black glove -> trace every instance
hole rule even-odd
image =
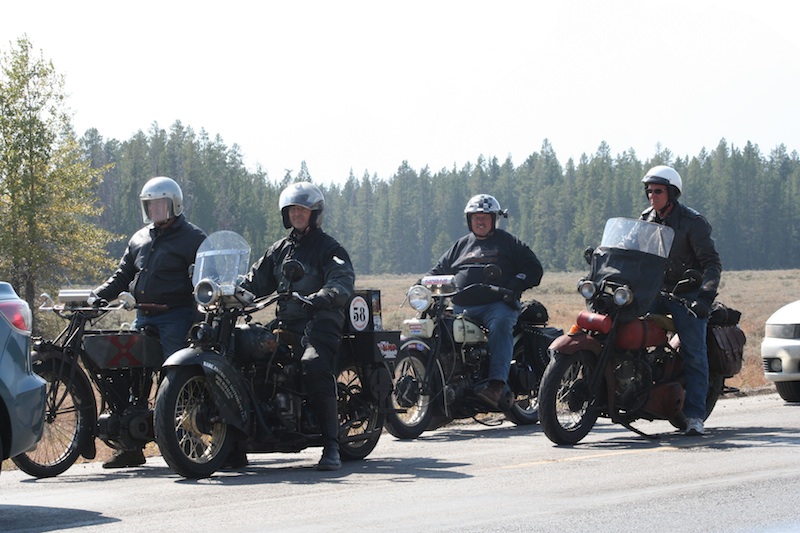
[[[520,299],[522,294],[527,288],[525,281],[525,275],[520,273],[510,280],[508,284],[507,288],[514,293],[516,299]]]
[[[702,319],[706,318],[710,315],[711,309],[711,301],[701,295],[697,299],[690,303],[689,310],[697,317]]]
[[[324,292],[320,291],[319,292],[309,295],[308,299],[310,300],[312,306],[315,311],[330,309],[333,303],[333,298],[328,294]]]

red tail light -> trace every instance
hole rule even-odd
[[[23,332],[30,333],[31,329],[31,323],[32,319],[29,307],[26,302],[12,301],[8,301],[4,302],[0,302],[0,311],[14,328]]]

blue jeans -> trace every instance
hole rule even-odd
[[[509,375],[511,361],[513,357],[513,330],[520,313],[519,309],[511,307],[502,301],[486,304],[466,307],[454,306],[454,313],[459,314],[463,313],[470,318],[479,320],[489,329],[488,342],[490,354],[489,379],[506,382]]]
[[[188,346],[187,337],[195,318],[195,308],[191,306],[184,306],[171,309],[163,313],[148,316],[138,312],[131,329],[141,329],[148,325],[156,328],[159,334],[160,341],[165,359],[178,350]]]
[[[707,318],[702,319],[692,316],[683,305],[660,298],[653,307],[652,312],[662,314],[671,314],[680,339],[681,351],[683,358],[686,383],[685,388],[686,393],[683,412],[686,417],[704,420],[706,416],[706,400],[709,382],[709,374],[706,343]],[[696,298],[696,293],[683,295],[689,302]]]

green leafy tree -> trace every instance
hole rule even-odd
[[[32,44],[24,37],[0,58],[0,227],[0,276],[11,282],[32,307],[39,290],[53,290],[55,283],[85,282],[90,278],[98,278],[113,265],[103,248],[113,235],[94,223],[101,211],[93,192],[97,189],[103,169],[92,168],[72,131],[69,113],[65,105],[62,77],[57,74],[51,62],[34,55]]]

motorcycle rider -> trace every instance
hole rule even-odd
[[[280,195],[279,204],[284,226],[291,229],[289,235],[275,242],[253,266],[241,286],[259,297],[286,290],[290,282],[282,275],[282,266],[289,259],[299,260],[305,268],[305,276],[292,284],[292,289],[311,300],[311,307],[291,298],[279,302],[276,314],[286,328],[294,332],[302,332],[304,384],[320,425],[323,442],[323,451],[317,470],[337,470],[341,468],[338,438],[339,427],[335,363],[345,319],[345,306],[354,292],[355,275],[348,253],[335,239],[324,232],[321,227],[325,205],[324,197],[319,188],[309,182],[297,182],[286,187]]]
[[[520,296],[527,289],[539,285],[543,274],[542,265],[532,250],[516,237],[498,227],[498,216],[507,217],[507,210],[502,210],[496,198],[488,194],[478,194],[469,199],[464,210],[470,233],[460,238],[442,256],[427,275],[455,275],[457,288],[461,289],[471,284],[484,282],[484,268],[488,265],[496,265],[502,270],[502,278],[492,283],[513,291],[513,296],[499,296],[495,301],[462,301],[460,305],[454,305],[454,311],[481,320],[488,329],[488,341],[490,353],[489,385],[477,394],[479,398],[496,409],[507,380],[513,355],[513,329],[521,312]]]
[[[139,197],[145,226],[132,236],[116,270],[111,277],[93,291],[95,302],[109,301],[118,297],[120,293],[127,290],[134,296],[137,304],[137,312],[132,328],[136,329],[151,328],[157,330],[165,358],[176,351],[188,345],[187,334],[195,318],[195,306],[192,281],[189,269],[194,262],[196,251],[207,236],[205,232],[187,220],[183,212],[183,196],[180,186],[169,177],[159,176],[148,180],[142,189]],[[145,464],[145,458],[142,449],[134,450],[118,450],[112,459],[103,464],[103,468],[120,468]]]
[[[690,304],[691,312],[679,303],[663,299],[657,301],[651,312],[663,314],[671,314],[680,338],[686,376],[684,412],[686,419],[685,435],[701,435],[705,433],[706,403],[709,375],[706,342],[706,330],[712,303],[716,296],[722,269],[721,262],[711,235],[712,229],[707,220],[695,210],[677,202],[682,193],[682,178],[676,170],[669,166],[659,165],[650,169],[642,179],[650,207],[641,214],[641,219],[669,226],[674,230],[675,236],[668,260],[663,286],[665,290],[672,291],[687,269],[698,269],[702,274],[702,282],[699,288],[683,295]]]

